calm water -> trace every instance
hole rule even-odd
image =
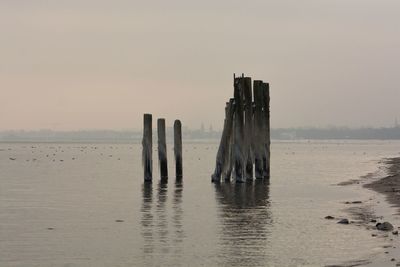
[[[274,142],[272,148],[271,182],[256,181],[251,184],[222,183],[218,185],[210,184],[210,175],[213,170],[217,143],[184,143],[184,178],[182,183],[177,183],[172,177],[167,184],[160,184],[157,177],[152,184],[142,184],[141,146],[137,144],[18,144],[0,143],[0,266],[265,266],[288,266],[311,265],[319,266],[363,259],[371,259],[382,244],[365,229],[353,225],[345,226],[324,219],[325,215],[346,216],[342,202],[348,200],[367,200],[372,192],[356,187],[340,187],[333,184],[355,178],[376,170],[377,162],[381,157],[399,155],[400,142]],[[173,177],[172,145],[168,151],[170,158],[170,176]],[[156,178],[158,166],[155,162],[154,167]]]

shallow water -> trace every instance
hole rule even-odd
[[[217,185],[210,183],[210,175],[213,170],[217,147],[217,143],[184,143],[184,177],[182,182],[175,182],[172,146],[168,146],[170,179],[166,185],[155,178],[152,184],[144,184],[141,163],[141,146],[137,144],[58,144],[0,143],[0,266],[266,266],[286,266],[339,264],[347,261],[372,259],[382,243],[361,227],[339,225],[334,221],[324,220],[325,215],[348,216],[343,209],[343,201],[367,200],[372,193],[362,188],[336,186],[336,184],[375,171],[378,160],[383,157],[397,155],[400,150],[400,142],[372,141],[328,141],[324,142],[274,142],[272,148],[271,181],[256,181],[250,184],[221,183]],[[154,177],[158,177],[158,164],[154,163]]]

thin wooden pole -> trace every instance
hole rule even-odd
[[[235,100],[234,109],[234,145],[233,143],[234,155],[233,163],[234,169],[234,177],[236,182],[240,183],[245,181],[244,172],[244,158],[243,147],[244,139],[243,141],[244,135],[244,107],[243,103],[244,95],[244,79],[243,74],[241,78],[236,78],[234,82],[234,102]]]
[[[232,169],[233,155],[233,141],[234,109],[234,100],[232,97],[228,103],[228,108],[226,116],[227,118],[227,125],[225,145],[226,149],[225,153],[225,157],[223,163],[222,178],[226,181],[230,181]]]
[[[263,131],[263,95],[262,84],[263,82],[259,80],[255,80],[253,84],[254,106],[254,155],[255,171],[255,175],[256,179],[263,179],[263,156],[264,152]]]
[[[212,182],[220,182],[222,175],[225,180],[230,180],[230,171],[228,178],[228,173],[230,157],[231,143],[232,130],[233,112],[233,99],[229,99],[231,101],[226,103],[224,125],[223,129],[220,143],[216,159],[216,166],[214,172],[212,176]]]
[[[159,164],[161,180],[167,180],[168,178],[168,171],[167,156],[166,141],[165,120],[166,119],[158,119],[157,122],[158,142],[158,148]]]
[[[230,100],[231,109],[230,120],[230,130],[228,131],[229,135],[227,138],[227,145],[228,145],[226,161],[225,160],[226,167],[224,171],[223,172],[223,177],[222,177],[226,182],[230,182],[233,168],[234,156],[234,131],[235,127],[234,112],[234,100],[232,97]]]
[[[243,148],[244,153],[245,171],[245,176],[247,180],[253,180],[253,155],[252,151],[253,129],[253,121],[252,98],[252,83],[250,77],[245,77],[243,83],[244,81],[244,110],[245,114],[244,131],[244,150]]]
[[[263,83],[263,111],[264,131],[263,135],[264,139],[264,145],[263,166],[263,177],[265,178],[269,178],[270,176],[270,96],[269,83]]]
[[[182,128],[181,121],[179,120],[175,120],[174,125],[174,151],[176,171],[176,179],[180,179],[183,177],[182,150]]]
[[[143,121],[143,125],[144,125],[143,129],[142,150],[142,163],[144,170],[144,181],[147,182],[151,182],[152,180],[152,126],[152,115],[150,114],[144,114]]]

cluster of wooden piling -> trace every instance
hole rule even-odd
[[[143,137],[142,144],[143,148],[142,153],[142,162],[144,170],[144,182],[151,182],[153,177],[152,150],[152,140],[153,136],[152,129],[152,114],[144,114],[144,118]],[[158,153],[160,175],[161,181],[168,181],[168,166],[167,157],[166,134],[165,119],[161,118],[157,120]],[[182,126],[180,120],[175,120],[174,125],[174,151],[176,171],[176,179],[182,179],[183,172],[182,163]]]
[[[231,175],[236,182],[244,182],[247,180],[252,180],[254,175],[256,179],[262,179],[269,178],[270,174],[270,117],[269,104],[270,100],[269,89],[269,84],[259,80],[254,80],[252,88],[252,79],[243,75],[240,77],[234,77],[234,98],[231,98],[226,104],[224,125],[221,139],[216,159],[216,166],[212,178],[212,182],[220,182],[221,178],[227,181],[231,181]]]

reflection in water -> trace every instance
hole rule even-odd
[[[142,218],[141,219],[142,231],[142,235],[144,239],[144,241],[143,250],[144,254],[150,254],[152,253],[154,249],[153,238],[153,215],[151,211],[152,207],[152,183],[144,183],[142,189],[143,201],[141,211]]]
[[[156,203],[153,204],[153,189],[151,183],[144,183],[142,192],[143,198],[143,202],[141,211],[142,221],[141,219],[142,231],[142,235],[144,240],[143,255],[146,262],[153,264],[156,258],[163,261],[162,264],[167,264],[168,262],[171,264],[178,264],[183,252],[182,243],[185,237],[182,222],[183,212],[182,205],[183,183],[177,180],[174,187],[172,202],[172,211],[169,207],[168,202],[168,185],[165,181],[160,181],[157,187]],[[159,257],[156,255],[163,255],[163,257]]]
[[[182,206],[182,202],[183,184],[182,179],[176,181],[173,202],[173,220],[174,230],[175,238],[174,236],[175,250],[175,254],[179,255],[182,251],[182,242],[185,236],[183,229],[182,222],[182,217],[183,213]]]
[[[269,180],[257,180],[245,184],[227,183],[215,184],[216,198],[219,205],[219,215],[221,222],[220,245],[221,249],[218,254],[222,265],[231,266],[252,266],[265,265],[268,261],[268,254],[265,250],[268,240],[269,228],[272,224],[272,221],[269,206]]]
[[[156,226],[158,234],[158,241],[162,244],[167,244],[168,240],[168,220],[167,216],[166,203],[168,196],[167,194],[168,184],[166,181],[160,180],[158,187],[157,198],[156,213],[157,219],[156,217],[157,224]],[[169,251],[169,247],[165,245],[166,246],[162,246],[162,252],[164,253],[168,253]]]

